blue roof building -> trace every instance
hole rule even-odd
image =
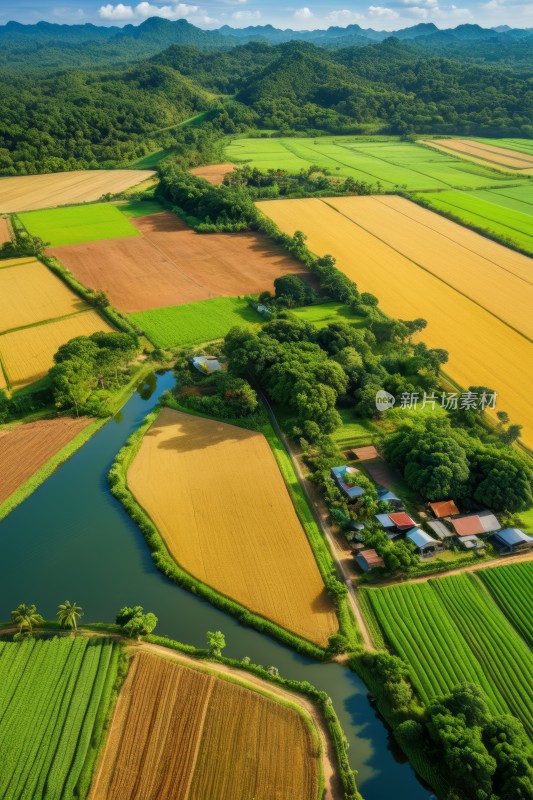
[[[396,528],[395,524],[390,518],[389,514],[375,514],[375,519],[379,522],[382,527],[386,529],[391,528]]]
[[[508,554],[522,550],[526,550],[533,546],[533,538],[517,528],[506,528],[495,533],[492,538],[495,545],[502,554]]]
[[[426,556],[434,554],[440,550],[442,550],[442,546],[440,542],[434,539],[426,532],[418,528],[413,528],[406,533],[406,538],[415,544],[417,550],[421,556]]]
[[[331,468],[331,474],[338,486],[348,499],[354,500],[360,497],[364,494],[364,489],[358,486],[346,483],[347,476],[359,473],[359,471],[353,467],[343,465]]]

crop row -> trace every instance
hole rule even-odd
[[[533,605],[533,562],[524,562],[480,571],[480,576],[495,600],[509,620],[524,638],[531,648],[533,645],[533,619],[531,613]]]

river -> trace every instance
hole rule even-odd
[[[400,759],[384,725],[369,702],[365,686],[357,676],[338,664],[321,664],[297,654],[269,637],[241,625],[232,618],[170,582],[156,570],[140,532],[108,490],[106,476],[116,454],[165,390],[171,388],[174,380],[171,372],[150,379],[137,391],[120,412],[101,429],[21,505],[0,523],[1,570],[0,591],[0,619],[9,619],[10,610],[22,602],[36,603],[43,616],[53,619],[59,603],[68,599],[81,605],[85,611],[84,621],[114,621],[114,615],[121,606],[139,604],[158,615],[159,621],[156,633],[199,646],[205,646],[206,630],[223,630],[227,641],[226,655],[240,659],[247,655],[256,663],[277,666],[283,676],[310,682],[330,695],[350,744],[349,756],[353,768],[358,770],[358,785],[366,800],[423,800],[433,796],[419,782],[409,764]]]

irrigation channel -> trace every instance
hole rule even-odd
[[[11,609],[21,602],[35,603],[46,618],[53,618],[58,604],[67,599],[79,603],[85,610],[84,621],[114,621],[115,612],[123,605],[141,604],[159,617],[157,633],[203,647],[207,630],[223,630],[228,644],[225,654],[239,659],[247,655],[256,663],[277,666],[283,676],[310,682],[330,694],[350,744],[351,767],[358,770],[358,786],[366,800],[420,800],[432,797],[431,792],[420,784],[410,765],[400,758],[386,728],[369,701],[366,688],[360,679],[339,663],[321,664],[297,654],[269,637],[241,625],[231,617],[169,581],[156,569],[140,532],[108,490],[107,474],[116,454],[157,401],[160,394],[174,385],[173,374],[168,373],[150,378],[115,416],[25,501],[0,523],[1,570],[0,589],[0,619],[8,619]]]

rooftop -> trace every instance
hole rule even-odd
[[[374,549],[368,549],[359,552],[358,556],[362,557],[366,561],[369,566],[376,567],[381,567],[385,565],[383,560]]]
[[[461,538],[461,545],[466,549],[479,549],[485,547],[484,542],[475,535],[465,536]]]
[[[508,546],[514,546],[525,543],[533,543],[533,538],[517,528],[506,528],[496,533],[495,537]]]
[[[400,498],[399,498],[392,492],[383,486],[382,488],[378,489],[378,494],[379,500],[389,502],[401,502]]]
[[[453,500],[447,500],[445,501],[440,501],[428,504],[435,517],[438,518],[457,515],[460,513],[458,508]]]
[[[364,489],[358,486],[346,483],[345,480],[347,475],[357,474],[360,471],[352,467],[344,465],[331,468],[331,473],[337,482],[340,488],[344,491],[346,495],[352,499],[362,496],[364,493]]]
[[[486,532],[478,515],[470,515],[450,520],[458,536],[462,537],[471,535],[482,534]]]
[[[192,359],[192,363],[199,371],[203,372],[212,373],[218,371],[222,369],[221,365],[217,358],[213,356],[197,356]]]
[[[375,516],[376,520],[380,523],[383,528],[391,528],[395,527],[395,523],[391,520],[388,514],[376,514]]]
[[[401,528],[409,528],[416,527],[416,522],[405,512],[396,512],[388,515],[390,519],[396,527]]]
[[[478,512],[478,516],[480,519],[485,532],[493,532],[501,530],[501,526],[495,515],[490,511],[487,510],[485,511]]]
[[[434,539],[426,532],[418,528],[413,528],[407,532],[406,537],[411,541],[419,548],[421,548],[429,544],[438,544],[438,542]]]
[[[453,535],[443,522],[439,520],[428,520],[427,525],[431,528],[433,532],[438,538],[442,540],[449,537]]]

